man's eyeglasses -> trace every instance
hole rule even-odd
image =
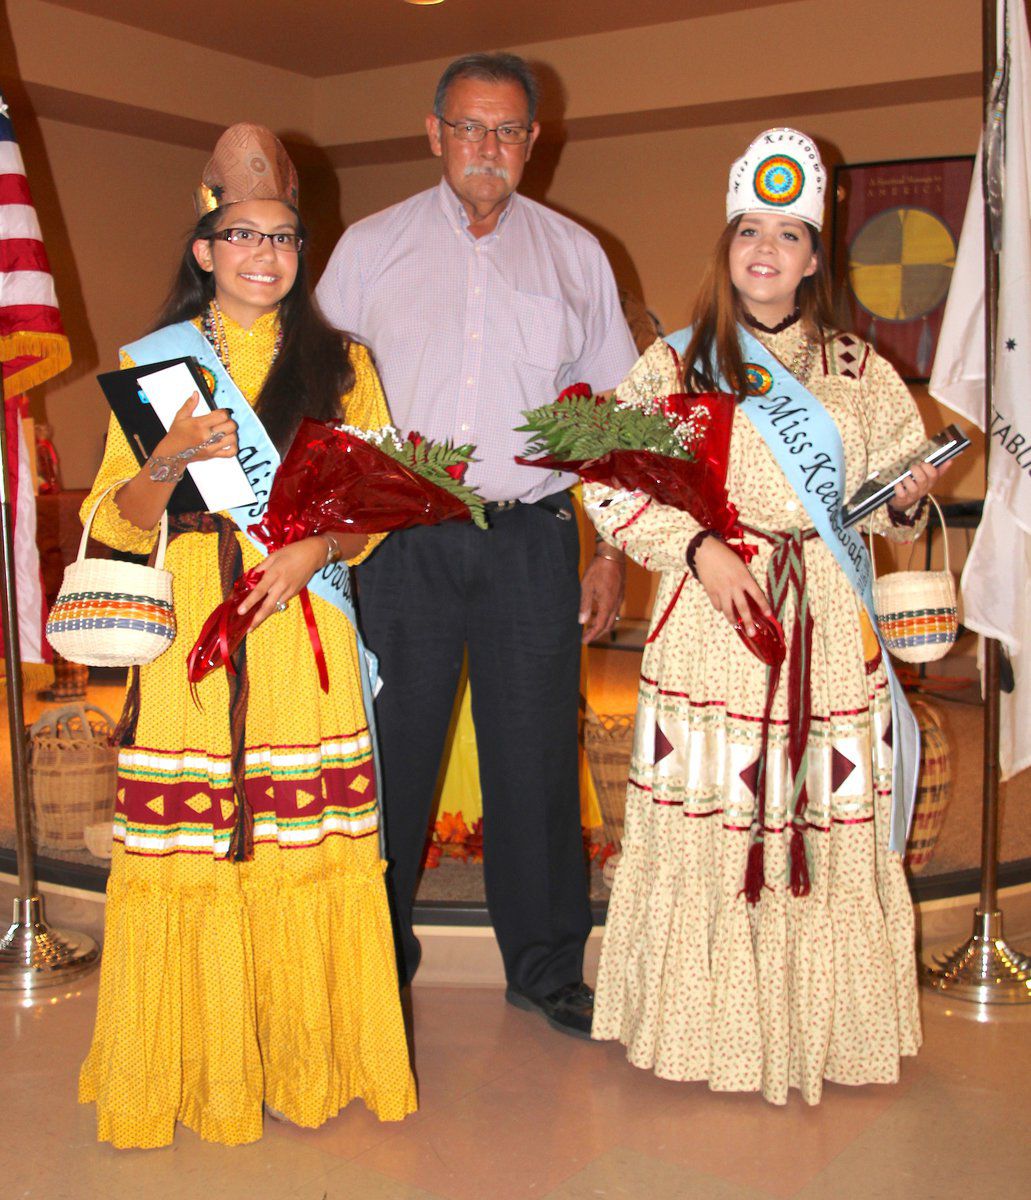
[[[498,127],[488,127],[476,122],[452,122],[438,115],[438,120],[452,129],[456,138],[461,141],[476,143],[483,141],[489,133],[495,133],[500,143],[513,145],[526,143],[532,129],[516,124],[505,124]]]
[[[213,240],[224,240],[233,245],[251,249],[258,249],[266,237],[273,249],[290,253],[299,253],[303,244],[303,238],[297,234],[286,232],[265,233],[258,230],[240,227],[231,227],[219,231],[211,235]]]

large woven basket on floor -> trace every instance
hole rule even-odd
[[[91,705],[75,705],[45,711],[29,730],[29,779],[36,847],[60,850],[84,849],[86,827],[113,819],[117,780],[117,748],[112,743],[113,723],[107,714]]]
[[[910,704],[919,725],[921,738],[921,763],[913,818],[905,859],[907,867],[916,874],[924,870],[932,858],[937,840],[942,829],[951,796],[952,775],[951,752],[938,709],[926,700],[911,699]]]
[[[598,797],[606,840],[620,848],[623,832],[627,783],[633,740],[634,717],[630,715],[612,715],[598,714],[588,706],[584,726],[584,744],[591,773]]]

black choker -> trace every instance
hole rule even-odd
[[[769,334],[777,334],[788,328],[800,319],[800,309],[796,308],[795,310],[775,325],[771,327],[763,324],[744,309],[743,315],[745,323],[751,327]]]

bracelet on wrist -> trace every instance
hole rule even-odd
[[[602,558],[617,564],[622,564],[625,559],[625,555],[617,549],[604,542],[599,542],[595,548],[595,557]]]
[[[697,580],[698,576],[695,560],[697,552],[703,541],[711,537],[723,543],[723,537],[714,530],[702,529],[693,536],[689,542],[686,551],[686,564],[693,577]]]
[[[327,554],[323,569],[340,560],[341,556],[341,548],[333,535],[325,532],[322,536],[325,538],[327,545]]]
[[[151,481],[160,483],[181,481],[189,461],[203,450],[223,440],[226,435],[222,431],[213,434],[197,446],[189,447],[175,454],[167,456],[151,455],[147,460],[146,464]]]
[[[913,527],[922,516],[927,506],[927,496],[925,495],[909,510],[897,510],[891,504],[887,505],[889,520],[894,527]]]
[[[187,459],[180,454],[168,456],[151,455],[146,462],[149,477],[151,481],[158,483],[177,482],[182,479],[186,471]]]

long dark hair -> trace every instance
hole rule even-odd
[[[746,381],[737,332],[738,322],[742,320],[744,308],[731,280],[729,261],[729,251],[741,220],[738,216],[723,229],[701,283],[692,314],[692,336],[685,353],[685,384],[690,391],[700,392],[721,390],[720,377],[734,390],[739,401],[746,395]],[[797,302],[803,327],[810,336],[822,341],[834,326],[827,261],[818,232],[806,223],[817,262],[816,273],[802,278],[797,293]]]
[[[304,247],[298,256],[298,272],[293,286],[280,303],[279,316],[283,334],[282,347],[255,403],[255,409],[278,451],[285,453],[303,416],[326,421],[340,417],[340,398],[352,390],[356,379],[348,354],[349,338],[329,326],[318,313],[309,293]],[[196,318],[202,314],[215,295],[214,273],[202,270],[191,249],[195,240],[209,240],[218,229],[222,210],[217,209],[202,216],[187,239],[179,266],[154,329]],[[307,232],[298,214],[298,221],[297,233],[304,239]]]

